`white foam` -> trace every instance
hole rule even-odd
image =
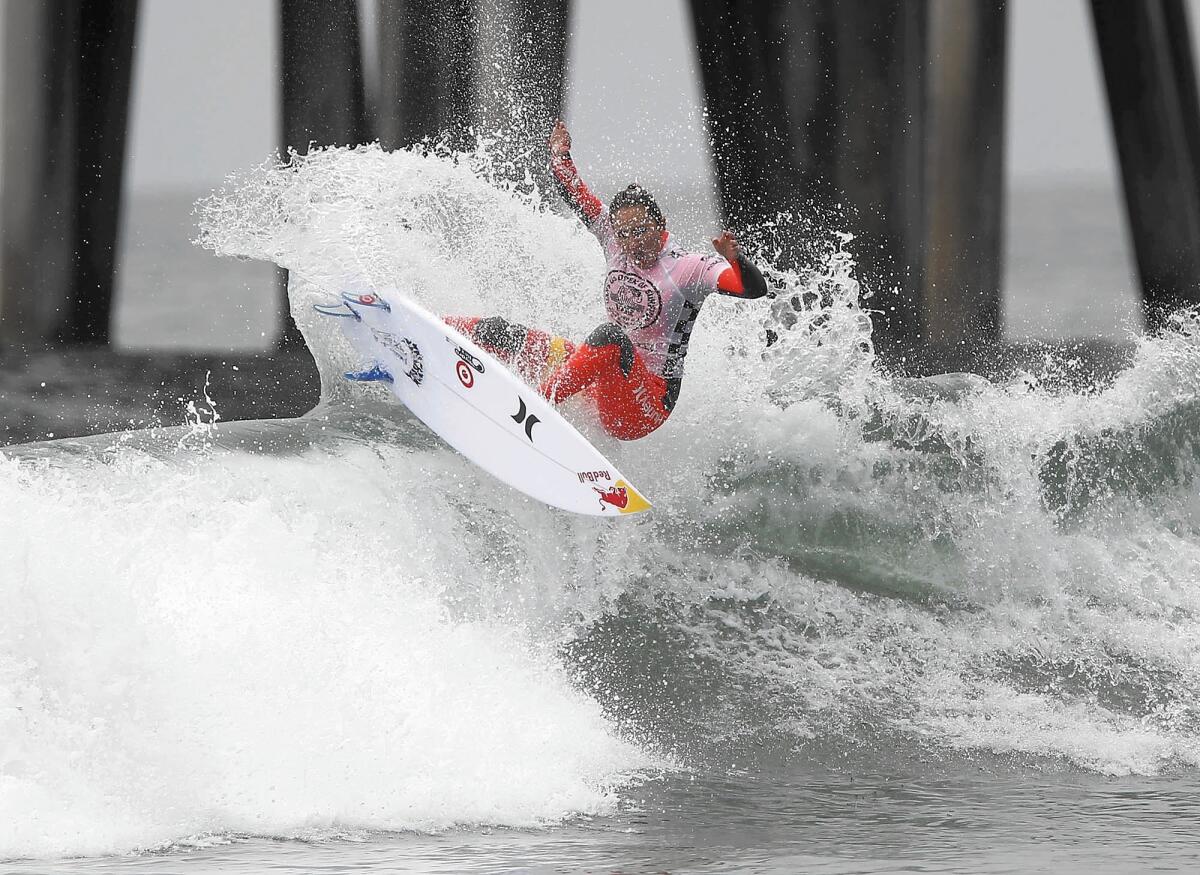
[[[1187,702],[1198,684],[1186,650],[1195,639],[1200,562],[1194,513],[1182,510],[1187,492],[1165,483],[1151,501],[1119,493],[1067,524],[1048,500],[1042,473],[1056,445],[1143,427],[1200,399],[1200,354],[1194,317],[1184,314],[1160,337],[1140,339],[1134,365],[1104,391],[1049,392],[1032,373],[1004,387],[966,379],[922,387],[886,379],[876,366],[847,234],[831,234],[826,263],[804,274],[767,267],[781,294],[774,303],[710,300],[693,335],[682,396],[669,424],[630,449],[604,444],[656,501],[654,519],[604,536],[604,547],[630,579],[652,579],[651,590],[703,606],[711,593],[759,591],[792,613],[796,628],[773,627],[733,646],[717,632],[737,620],[718,610],[688,631],[773,694],[794,696],[844,717],[856,710],[946,743],[1058,755],[1099,770],[1152,769],[1192,757],[1186,722],[1142,715],[1157,696]],[[205,241],[220,252],[277,259],[304,268],[292,291],[298,320],[315,332],[305,304],[345,265],[404,287],[435,311],[496,312],[579,336],[597,322],[601,265],[595,245],[575,223],[496,179],[485,151],[456,158],[334,149],[252,174],[209,205]],[[961,702],[1024,702],[1048,727],[1040,737],[1023,721],[999,721]],[[1087,727],[1075,742],[1050,728],[1064,712]],[[1110,666],[1128,662],[1135,691],[1125,692]],[[1137,735],[1129,719],[1158,719],[1158,735]],[[547,577],[540,585],[561,605],[572,599]],[[333,336],[314,335],[318,356],[334,354]],[[1100,701],[1125,695],[1129,713]],[[1183,457],[1165,460],[1185,472],[1195,463]],[[765,327],[779,335],[772,348],[762,347]],[[290,240],[297,227],[304,229],[304,247]],[[1041,676],[1051,678],[1044,690],[1028,689]],[[582,562],[572,572],[592,581]]]
[[[455,576],[487,582],[489,566],[460,555],[468,545],[457,513],[426,485],[421,456],[381,447],[333,457],[317,452],[281,458],[222,453],[160,460],[126,450],[106,462],[39,470],[0,460],[0,738],[0,857],[111,853],[213,830],[276,834],[330,827],[441,830],[457,824],[533,825],[612,809],[616,788],[656,761],[616,733],[595,704],[574,691],[545,647],[532,640],[521,624],[481,616],[456,616],[440,598]]]
[[[215,829],[284,834],[310,828],[440,829],[458,823],[532,824],[613,807],[620,783],[658,760],[625,738],[565,677],[555,647],[623,600],[645,606],[645,621],[674,624],[697,655],[711,657],[734,679],[729,707],[764,708],[800,739],[873,731],[941,746],[1055,757],[1104,773],[1151,772],[1197,761],[1200,526],[1188,447],[1158,449],[1178,479],[1125,490],[1096,483],[1098,498],[1054,507],[1042,476],[1056,448],[1152,428],[1200,399],[1200,364],[1194,320],[1140,342],[1134,366],[1103,391],[1050,392],[1032,375],[1002,387],[961,380],[951,392],[915,392],[879,372],[843,238],[811,275],[770,272],[789,291],[773,304],[712,299],[696,325],[680,404],[667,426],[632,447],[597,438],[626,473],[646,486],[656,511],[629,525],[600,528],[538,507],[495,484],[417,430],[338,431],[336,424],[373,416],[370,390],[343,387],[337,373],[351,363],[336,331],[309,309],[349,275],[403,288],[434,312],[496,313],[579,337],[600,321],[601,258],[578,223],[495,178],[484,153],[456,158],[367,148],[326,151],[248,172],[202,209],[204,243],[223,254],[272,259],[293,269],[292,308],[321,366],[330,432],[310,450],[276,457],[221,451],[202,422],[165,457],[118,449],[93,461],[62,451],[53,466],[0,461],[0,817],[0,854],[63,854],[128,849]],[[769,351],[761,343],[767,326],[781,337]]]

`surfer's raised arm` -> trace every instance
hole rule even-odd
[[[589,228],[604,213],[604,204],[588,187],[581,178],[570,154],[571,144],[570,133],[562,121],[558,119],[549,137],[550,168],[563,196],[567,202]]]
[[[742,254],[741,247],[732,232],[724,229],[720,235],[712,240],[713,248],[730,263],[730,267],[722,272],[717,279],[717,292],[750,300],[765,296],[769,291],[764,277],[755,265]]]

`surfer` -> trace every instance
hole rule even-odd
[[[446,320],[507,361],[516,364],[526,378],[539,376],[539,392],[556,404],[586,390],[595,403],[602,428],[620,440],[635,440],[650,434],[668,419],[679,396],[691,332],[705,299],[713,292],[748,299],[763,297],[768,290],[761,272],[744,256],[734,235],[727,230],[711,241],[716,254],[691,253],[677,246],[667,229],[665,217],[652,194],[634,182],[605,204],[582,181],[571,157],[571,137],[563,121],[557,121],[549,138],[550,168],[564,198],[604,249],[608,269],[603,291],[607,320],[578,344],[497,317],[464,320],[456,316]]]

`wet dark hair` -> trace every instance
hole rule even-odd
[[[665,219],[657,202],[651,193],[636,183],[632,183],[614,196],[609,203],[609,215],[615,214],[621,208],[643,206],[649,215],[660,225],[665,226]]]

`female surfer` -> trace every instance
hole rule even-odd
[[[748,299],[763,297],[768,289],[760,271],[744,257],[733,234],[726,230],[711,242],[717,254],[692,253],[677,246],[667,230],[665,218],[652,194],[634,183],[615,195],[607,206],[583,182],[571,158],[571,136],[562,121],[557,121],[549,138],[550,168],[564,197],[604,250],[608,269],[603,291],[607,320],[578,345],[498,317],[477,320],[451,317],[448,321],[530,377],[529,361],[541,362],[539,392],[555,404],[585,390],[594,402],[605,432],[621,440],[635,440],[650,434],[667,420],[679,395],[691,331],[705,299],[713,292]]]

